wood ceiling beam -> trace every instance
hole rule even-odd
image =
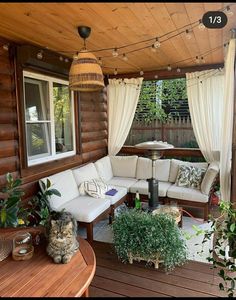
[[[178,72],[174,69],[170,71],[167,70],[149,71],[144,72],[144,75],[141,76],[139,72],[131,73],[127,73],[115,75],[110,75],[107,77],[112,78],[130,78],[143,77],[145,81],[146,80],[156,80],[155,76],[158,75],[158,79],[167,79],[182,78],[186,76],[186,73],[213,69],[221,68],[225,67],[223,63],[217,63],[219,64],[215,64],[201,65],[182,68],[181,68],[180,72]]]

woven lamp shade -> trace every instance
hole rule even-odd
[[[104,88],[104,83],[102,70],[100,66],[97,61],[96,57],[91,53],[86,50],[82,50],[78,55],[78,59],[74,59],[71,66],[69,74],[69,85],[71,90],[88,92],[100,90]]]

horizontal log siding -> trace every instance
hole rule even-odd
[[[10,51],[6,51],[1,46],[0,55],[0,187],[6,184],[6,179],[5,175],[7,172],[11,172],[14,178],[19,177],[19,169],[18,140],[17,117],[14,76],[14,67],[11,62],[10,55]],[[0,39],[0,46],[7,41]]]
[[[77,143],[77,154],[71,157],[50,162],[30,167],[24,169],[20,167],[19,142],[23,133],[18,131],[17,111],[23,100],[21,96],[17,103],[15,79],[13,57],[9,58],[9,52],[0,49],[0,190],[6,183],[5,176],[7,172],[11,172],[14,178],[22,178],[22,187],[25,193],[24,199],[28,199],[35,195],[39,189],[38,180],[43,177],[57,173],[67,169],[76,167],[101,158],[107,154],[107,103],[106,98],[103,92],[98,92],[80,93],[78,99],[75,99],[79,105],[75,105],[75,111],[78,112],[78,106],[80,106],[80,115],[78,118],[78,124],[76,124],[77,136],[81,139]]]

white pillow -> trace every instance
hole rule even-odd
[[[206,162],[197,163],[193,162],[183,161],[175,159],[171,159],[170,169],[169,180],[167,181],[174,183],[176,180],[179,168],[179,165],[183,165],[194,166],[199,168],[203,168],[207,169],[208,165],[208,163]]]
[[[106,182],[112,179],[113,175],[112,168],[109,156],[106,156],[96,161],[94,164],[101,179],[105,182]]]
[[[219,162],[211,162],[209,166],[202,181],[201,186],[201,192],[204,194],[209,195],[210,191],[210,190],[215,179],[219,172]]]
[[[159,159],[155,161],[155,178],[159,180],[159,181],[168,182],[169,178],[170,166],[170,159]]]
[[[95,198],[105,198],[105,194],[108,190],[108,185],[102,181],[97,179],[93,179],[90,181],[84,181],[84,182],[80,184],[79,190],[81,195],[85,195],[85,193]]]
[[[99,176],[99,175],[94,164],[95,163],[90,163],[84,166],[80,167],[79,167],[75,169],[72,169],[75,180],[78,186],[80,186],[81,183],[85,181],[88,181],[92,179],[100,179]]]
[[[113,176],[135,178],[136,174],[136,168],[137,164],[138,156],[134,155],[132,156],[110,156],[111,163],[113,174]]]
[[[143,179],[143,180],[147,179],[152,178],[152,163],[151,159],[142,157],[138,157],[137,163],[136,178],[139,179]]]

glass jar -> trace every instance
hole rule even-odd
[[[31,258],[33,254],[34,250],[33,244],[32,241],[32,237],[30,233],[26,232],[27,233],[20,233],[15,236],[13,240],[13,243],[12,256],[14,260],[25,260]]]

